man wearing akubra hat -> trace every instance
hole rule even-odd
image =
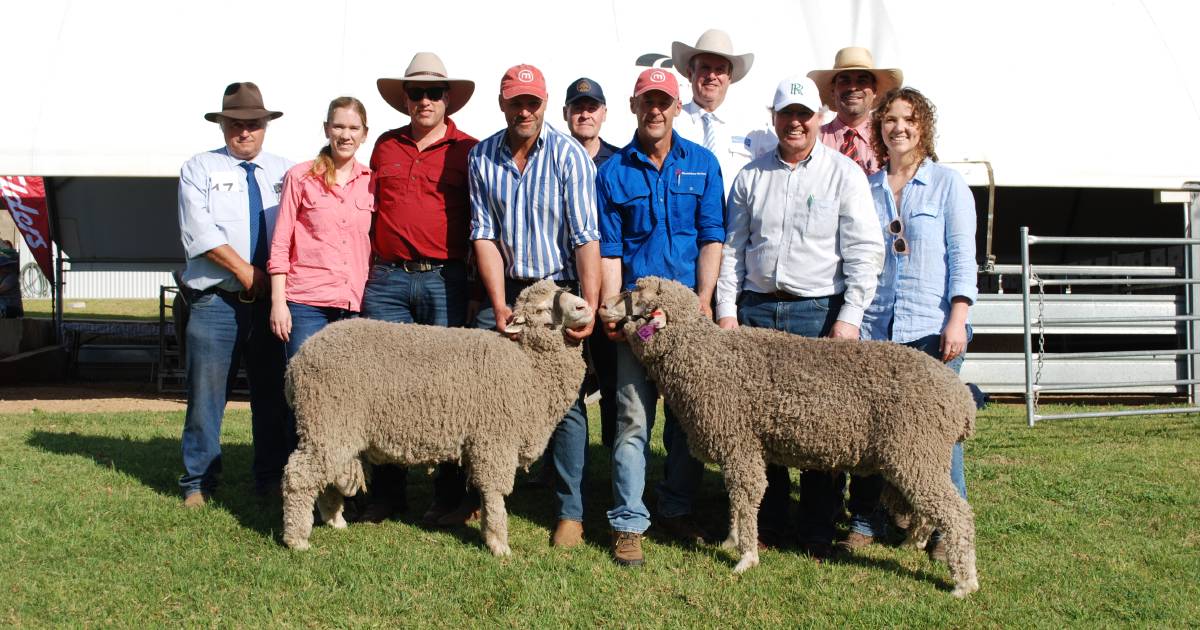
[[[466,325],[469,295],[467,266],[470,202],[467,175],[468,152],[478,141],[459,130],[449,115],[459,111],[469,100],[474,90],[474,81],[450,77],[441,59],[432,52],[416,52],[402,78],[381,78],[376,82],[380,94],[390,106],[411,118],[409,124],[382,134],[376,142],[370,161],[376,211],[372,233],[373,259],[363,297],[363,316],[386,321],[456,327]],[[425,526],[449,526],[465,522],[476,509],[477,500],[466,499],[466,478],[458,464],[441,464],[435,483],[433,504],[421,518]],[[361,519],[379,522],[404,509],[406,493],[406,470],[395,466],[377,466],[372,479],[370,504]]]
[[[701,35],[693,47],[678,41],[672,42],[672,62],[676,70],[689,80],[693,100],[683,105],[682,113],[675,122],[675,130],[685,138],[701,145],[715,154],[721,166],[726,191],[739,170],[752,159],[760,149],[754,145],[755,131],[761,126],[738,119],[737,112],[730,107],[724,107],[730,86],[745,77],[754,62],[753,53],[735,54],[730,36],[725,31],[710,29]]]
[[[860,47],[846,47],[836,53],[834,67],[828,70],[816,70],[808,73],[820,90],[821,101],[836,112],[835,119],[821,127],[821,139],[824,144],[846,155],[860,165],[869,176],[881,167],[871,148],[871,130],[870,117],[875,97],[901,86],[904,80],[901,69],[890,68],[886,69],[875,68],[872,54],[868,49]]]
[[[250,391],[254,454],[252,467],[256,490],[260,495],[277,494],[286,458],[295,444],[294,427],[288,427],[287,406],[283,396],[284,344],[269,331],[270,286],[266,268],[270,237],[278,211],[282,180],[292,161],[261,151],[268,122],[283,115],[265,108],[259,88],[252,82],[231,83],[225,90],[220,111],[203,115],[207,121],[219,123],[226,146],[191,157],[180,170],[178,210],[181,238],[187,258],[181,288],[191,309],[186,334],[187,409],[182,437],[184,472],[179,481],[186,507],[202,507],[216,487],[221,461],[219,434],[231,379],[237,372],[240,357],[245,355]]]

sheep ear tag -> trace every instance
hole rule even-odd
[[[642,341],[646,341],[659,330],[666,327],[666,315],[659,309],[655,309],[651,314],[651,319],[645,324],[639,327],[637,331],[638,336]]]

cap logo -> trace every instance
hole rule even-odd
[[[658,71],[654,71],[649,75],[650,81],[657,83],[661,83],[666,81],[666,76],[664,72]]]
[[[790,87],[791,95],[798,95],[803,96],[804,90],[804,85],[801,83],[791,83]]]
[[[525,83],[529,83],[533,82],[534,78],[533,72],[527,69],[524,69],[518,72],[517,77],[521,82]]]
[[[577,92],[585,93],[590,92],[591,88],[590,84],[586,81],[582,81],[577,84],[576,89]]]

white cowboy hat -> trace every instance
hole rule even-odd
[[[833,92],[833,83],[836,76],[842,71],[861,70],[871,73],[876,79],[875,94],[880,95],[903,85],[903,71],[894,68],[884,69],[875,68],[872,54],[866,47],[846,47],[836,53],[834,67],[828,70],[813,70],[806,75],[817,84],[822,103],[832,108],[836,107]]]
[[[402,78],[381,78],[377,80],[377,87],[383,99],[391,106],[402,113],[407,114],[407,96],[404,88],[406,83],[448,83],[448,98],[446,114],[450,115],[461,109],[469,100],[474,90],[474,82],[470,80],[449,78],[443,61],[435,54],[430,52],[417,52],[412,59]]]
[[[751,52],[735,56],[730,36],[725,32],[717,29],[710,29],[701,35],[694,46],[690,46],[678,41],[672,42],[672,61],[676,70],[686,77],[691,79],[689,65],[692,58],[697,54],[708,53],[723,57],[729,60],[731,65],[730,83],[737,82],[747,74],[753,64],[754,56]]]

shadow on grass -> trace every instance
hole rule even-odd
[[[34,431],[27,440],[28,445],[52,454],[84,456],[91,459],[97,466],[132,476],[150,489],[175,501],[181,501],[178,479],[181,469],[181,447],[179,439],[159,438],[144,440],[95,435]],[[260,498],[254,494],[251,472],[252,446],[245,444],[222,444],[222,480],[212,502],[213,506],[228,511],[244,527],[277,540],[282,521],[281,501],[277,498]]]

